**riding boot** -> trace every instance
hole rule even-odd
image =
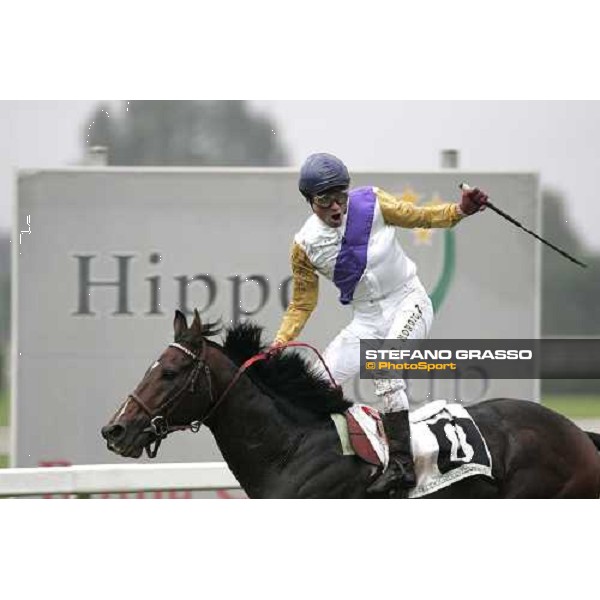
[[[382,418],[384,429],[388,438],[389,446],[389,462],[387,468],[367,490],[370,494],[385,494],[394,491],[403,491],[405,496],[408,489],[415,486],[416,480],[410,437],[409,413],[406,409],[396,412],[383,413]]]

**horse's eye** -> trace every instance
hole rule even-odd
[[[164,370],[162,374],[162,377],[165,379],[169,379],[167,380],[174,379],[177,375],[177,373],[175,371],[169,370]]]

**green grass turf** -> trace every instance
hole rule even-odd
[[[10,402],[9,391],[6,389],[2,389],[0,392],[0,427],[9,425],[9,418]]]
[[[600,418],[600,394],[596,395],[547,395],[543,396],[542,401],[543,405],[570,418]]]
[[[9,393],[7,389],[2,389],[0,392],[0,427],[4,427],[8,426],[9,422],[9,410],[10,406]],[[0,468],[7,468],[9,465],[9,456],[0,454]]]

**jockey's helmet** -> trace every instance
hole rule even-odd
[[[333,155],[326,153],[316,153],[309,156],[305,161],[300,170],[299,189],[303,196],[310,201],[312,196],[334,187],[348,187],[350,180],[349,171],[342,161]]]

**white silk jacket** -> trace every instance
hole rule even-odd
[[[416,265],[405,253],[396,237],[395,227],[415,228],[452,227],[463,218],[456,204],[444,204],[422,207],[401,200],[378,188],[372,188],[376,198],[368,241],[365,268],[354,290],[352,300],[353,305],[364,301],[381,299],[398,289],[416,275]],[[275,338],[275,342],[286,342],[295,339],[300,333],[317,304],[318,296],[318,274],[332,281],[347,226],[347,214],[340,228],[329,227],[314,213],[307,220],[294,238],[291,255],[293,282],[292,298]]]

